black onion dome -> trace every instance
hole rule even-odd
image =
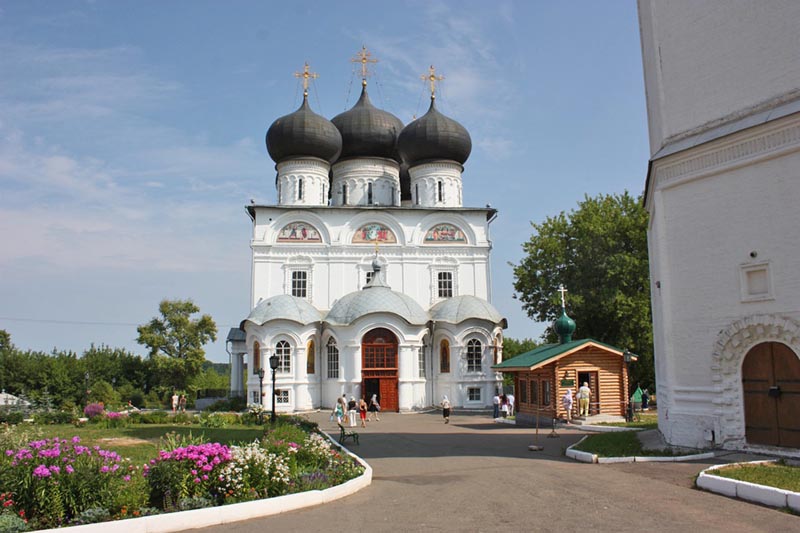
[[[412,166],[425,161],[434,160],[451,160],[463,164],[468,158],[471,152],[472,145],[470,136],[466,129],[458,122],[440,113],[435,106],[435,100],[431,99],[431,107],[425,115],[407,125],[402,131],[398,140],[398,149],[402,158]]]
[[[339,159],[354,157],[381,157],[400,161],[396,149],[398,135],[403,128],[403,124],[401,120],[392,114],[377,108],[371,103],[366,91],[366,87],[362,87],[362,92],[358,101],[351,109],[336,116],[331,121],[342,135],[342,149]]]
[[[342,146],[342,138],[336,127],[327,119],[313,112],[308,105],[307,96],[304,96],[303,102],[298,110],[275,120],[268,130],[266,136],[266,145],[271,158],[277,163],[295,157],[305,157],[312,156],[332,162],[338,157]]]

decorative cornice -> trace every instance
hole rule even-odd
[[[652,162],[655,179],[656,188],[661,189],[670,187],[682,182],[708,176],[787,153],[800,150],[800,116],[792,116],[774,123],[769,123],[714,140],[696,147],[674,154]]]

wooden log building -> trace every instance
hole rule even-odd
[[[494,370],[513,374],[514,379],[516,423],[521,425],[534,424],[538,413],[540,423],[556,418],[563,419],[567,416],[561,400],[567,389],[571,389],[575,398],[572,413],[574,419],[578,413],[577,389],[586,381],[592,391],[589,415],[604,415],[625,417],[629,387],[628,369],[625,360],[625,351],[592,339],[571,340],[576,325],[562,307],[562,314],[553,325],[561,341],[557,344],[546,344],[493,366]]]

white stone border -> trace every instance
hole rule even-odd
[[[316,490],[248,502],[129,519],[53,529],[37,530],[36,533],[107,533],[110,528],[127,533],[168,533],[225,524],[270,516],[330,502],[353,494],[370,485],[372,480],[373,472],[369,464],[333,439],[328,433],[321,431],[334,444],[364,467],[364,473],[360,476],[344,483],[324,490]]]
[[[678,456],[638,456],[616,457],[599,457],[595,454],[590,453],[573,449],[590,436],[586,435],[581,440],[567,448],[565,456],[581,462],[597,464],[644,462],[679,462],[713,458],[715,456],[714,452],[708,452],[697,454]]]
[[[751,465],[773,463],[778,460],[763,460],[759,461],[732,463],[715,465],[704,470],[699,474],[696,483],[699,488],[712,492],[773,507],[781,508],[788,507],[796,512],[800,512],[800,493],[714,475],[712,471],[723,468],[740,465]]]

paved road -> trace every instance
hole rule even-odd
[[[361,444],[351,448],[370,463],[375,471],[372,486],[334,503],[275,516],[200,530],[206,532],[262,533],[266,531],[337,531],[341,532],[424,531],[480,531],[495,532],[540,531],[695,532],[800,531],[800,517],[693,489],[693,477],[705,467],[720,460],[673,464],[640,463],[612,465],[592,465],[573,462],[563,457],[563,450],[584,435],[577,429],[559,431],[560,438],[546,438],[547,431],[540,433],[539,444],[546,448],[541,452],[530,452],[527,448],[533,441],[533,430],[493,423],[486,415],[455,415],[448,426],[443,423],[440,413],[408,414],[383,413],[380,422],[373,422],[360,431]],[[334,432],[326,413],[310,415],[322,428]]]

